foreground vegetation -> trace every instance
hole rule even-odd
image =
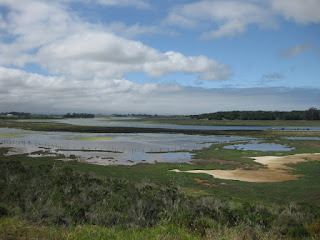
[[[130,167],[118,166],[105,167],[75,162],[65,162],[57,161],[52,158],[41,158],[33,159],[24,155],[3,156],[7,149],[2,148],[0,158],[0,239],[21,239],[30,238],[53,239],[189,239],[301,239],[315,238],[320,232],[320,203],[304,200],[294,201],[283,199],[276,202],[277,196],[272,200],[272,193],[262,193],[272,188],[278,191],[284,187],[296,186],[292,198],[298,199],[298,195],[309,192],[307,189],[299,189],[299,181],[289,183],[269,184],[251,184],[235,181],[231,181],[221,189],[195,182],[193,175],[168,173],[168,169],[175,167],[179,164],[141,164]],[[222,191],[237,196],[241,190],[244,195],[249,193],[249,198],[233,198],[224,196]],[[235,157],[236,150],[225,150],[224,156],[227,161]],[[319,181],[313,175],[302,184],[307,186],[312,179],[318,187]],[[259,193],[271,198],[264,201],[259,201]],[[310,170],[308,164],[301,164],[301,169]],[[317,172],[320,168],[309,165]],[[197,189],[204,192],[195,194]],[[203,175],[196,176],[204,179]],[[207,162],[204,167],[211,164]],[[204,163],[200,161],[199,166]]]
[[[270,206],[261,204],[241,203],[216,199],[211,197],[192,198],[181,194],[176,186],[166,186],[143,181],[133,183],[121,178],[99,178],[76,172],[68,168],[61,168],[43,165],[34,168],[26,167],[15,161],[1,161],[1,180],[2,184],[1,205],[1,214],[10,218],[3,218],[1,222],[2,227],[1,231],[4,237],[11,234],[22,234],[18,231],[12,233],[8,228],[21,224],[32,224],[58,227],[54,234],[79,235],[97,234],[105,237],[113,235],[117,238],[128,235],[133,231],[139,236],[139,231],[150,233],[146,228],[151,228],[151,240],[154,234],[169,234],[171,230],[172,237],[181,236],[181,232],[187,238],[211,237],[218,233],[238,231],[239,236],[244,234],[253,239],[258,235],[301,238],[316,234],[314,225],[320,216],[320,209],[315,209],[305,205],[274,205]],[[29,222],[20,221],[16,223],[9,219],[16,216]],[[93,226],[103,226],[109,229],[100,228]],[[95,231],[90,233],[90,228]],[[160,231],[162,225],[164,230]]]

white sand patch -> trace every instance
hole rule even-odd
[[[287,166],[287,164],[295,164],[300,162],[311,161],[320,161],[320,153],[313,154],[300,154],[285,156],[273,156],[253,157],[254,161],[266,166],[266,168],[262,168],[257,170],[247,170],[243,169],[229,170],[196,170],[182,171],[175,169],[170,171],[176,172],[199,173],[203,173],[211,175],[216,178],[234,180],[244,181],[249,182],[282,182],[292,180],[297,180],[303,175],[294,175],[290,173],[291,167]]]

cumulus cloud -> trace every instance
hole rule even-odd
[[[200,79],[207,80],[222,80],[226,79],[232,74],[229,65],[218,63],[204,56],[189,57],[177,52],[170,52],[162,53],[139,42],[122,38],[110,33],[102,32],[85,32],[87,33],[73,35],[61,40],[45,46],[41,47],[34,57],[34,61],[40,64],[54,74],[67,74],[80,79],[105,78],[123,78],[125,73],[132,72],[143,71],[154,77],[160,77],[166,74],[177,72],[200,73]]]
[[[124,79],[114,79],[110,81],[94,80],[89,83],[83,81],[71,80],[64,77],[53,77],[36,74],[28,73],[22,70],[9,68],[0,67],[0,88],[8,91],[0,93],[0,109],[13,108],[17,109],[19,108],[31,111],[36,108],[39,111],[53,111],[57,110],[61,111],[69,109],[79,110],[83,109],[88,110],[92,107],[92,111],[102,111],[106,112],[107,108],[105,104],[100,104],[103,102],[107,103],[107,106],[115,109],[118,104],[123,105],[127,102],[136,102],[136,96],[146,94],[156,88],[156,84],[146,84],[142,85],[136,84]]]
[[[215,29],[205,32],[202,37],[209,39],[223,37],[231,37],[241,33],[245,32],[249,25],[254,24],[260,27],[274,26],[275,24],[271,17],[269,12],[262,6],[249,1],[236,1],[232,0],[222,1],[203,0],[198,2],[183,5],[172,10],[165,21],[168,24],[183,27],[199,28],[209,23],[210,27]]]
[[[131,26],[119,23],[107,26],[89,23],[77,16],[75,12],[69,12],[67,2],[76,0],[59,0],[55,1],[35,0],[6,0],[0,2],[0,6],[7,8],[9,13],[0,16],[0,109],[4,111],[57,112],[82,111],[108,113],[129,112],[176,114],[200,113],[210,111],[242,109],[289,109],[296,108],[307,109],[314,102],[319,102],[319,91],[307,89],[282,89],[268,88],[246,89],[210,89],[183,87],[176,84],[159,84],[153,83],[139,84],[125,79],[126,74],[132,72],[143,72],[153,77],[160,77],[164,75],[179,72],[194,74],[201,80],[221,80],[228,79],[232,73],[230,66],[205,56],[187,56],[182,53],[174,51],[162,52],[141,42],[127,39],[143,33],[157,31],[156,28],[142,26],[138,24]],[[209,29],[203,37],[212,38],[231,36],[244,32],[250,24],[265,28],[265,23],[270,24],[269,12],[255,1],[202,1],[184,6],[173,10],[167,20],[173,24],[187,24],[191,27],[198,27],[210,20]],[[144,1],[105,1],[98,3],[110,6],[128,6],[143,7]],[[43,75],[26,72],[28,63],[42,67]],[[280,79],[280,74],[265,74],[266,78]],[[309,48],[304,46],[301,50],[294,50],[296,55]],[[79,0],[85,3],[94,2],[90,0]]]
[[[160,27],[156,26],[144,26],[138,23],[133,25],[129,26],[122,22],[113,22],[107,26],[106,29],[109,30],[109,31],[128,38],[133,38],[139,35],[150,34],[163,34],[165,33]]]
[[[2,6],[7,7],[9,11],[6,17],[5,24],[5,28],[3,28],[3,36],[10,40],[6,42],[0,40],[0,64],[9,65],[14,65],[23,66],[29,59],[30,55],[40,47],[63,37],[69,34],[80,31],[85,27],[85,23],[81,24],[76,16],[68,14],[64,8],[59,4],[55,2],[48,3],[36,0],[25,1],[17,0],[0,2],[0,7]]]
[[[290,21],[294,21],[299,24],[316,23],[320,23],[320,17],[319,13],[320,5],[320,1],[316,0],[266,0],[262,1],[250,0],[244,0],[240,1],[232,0],[202,0],[178,6],[172,9],[165,20],[165,24],[186,28],[193,28],[203,32],[201,37],[204,39],[212,39],[224,37],[232,37],[244,33],[250,25],[254,25],[260,28],[276,28],[279,24],[279,15]]]
[[[97,0],[98,3],[103,5],[110,6],[134,6],[140,8],[148,8],[151,6],[148,3],[142,0]]]
[[[287,19],[292,19],[298,23],[304,23],[302,24],[311,23],[319,23],[320,21],[320,16],[319,12],[320,6],[320,1],[318,0],[302,0],[304,1],[298,0],[272,0],[271,3],[274,10],[280,13]]]
[[[231,74],[230,67],[203,56],[186,56],[177,52],[162,53],[138,41],[134,41],[115,35],[112,31],[107,31],[101,26],[87,23],[68,13],[64,7],[56,2],[49,3],[37,0],[23,1],[17,0],[1,3],[10,8],[6,31],[13,39],[11,43],[0,43],[0,64],[18,66],[22,67],[28,63],[34,63],[40,65],[52,74],[66,74],[76,79],[103,79],[123,78],[126,73],[141,71],[156,77],[175,72],[200,73],[200,79],[209,80],[226,80]],[[139,30],[138,26],[132,32]]]
[[[302,54],[304,52],[314,48],[313,44],[309,43],[307,43],[300,45],[296,45],[288,49],[283,49],[279,51],[279,55],[284,58],[290,58],[294,56]]]
[[[172,84],[160,85],[154,83],[142,84],[134,83],[124,79],[114,79],[111,81],[95,80],[88,83],[83,81],[71,80],[64,77],[50,77],[37,74],[28,73],[22,70],[0,67],[0,109],[6,111],[51,112],[51,113],[72,112],[117,113],[130,113],[135,112],[155,114],[194,114],[206,112],[237,110],[258,110],[262,109],[277,110],[308,109],[314,103],[320,101],[320,91],[316,89],[265,88],[234,89],[230,88],[212,89],[207,89],[191,87],[184,87]]]
[[[231,74],[231,70],[229,66],[225,64],[220,64],[215,61],[204,56],[190,57],[186,57],[180,53],[171,51],[164,54],[164,58],[160,59],[156,62],[147,62],[144,66],[145,71],[156,77],[162,76],[166,73],[179,72],[200,73],[199,80],[224,80],[228,79]]]
[[[6,24],[4,20],[2,15],[1,14],[0,12],[0,29],[1,29],[5,28]]]
[[[80,2],[94,4],[98,4],[106,6],[123,7],[135,7],[141,9],[147,9],[151,7],[150,4],[145,1],[141,0],[59,0],[57,1],[64,2]]]

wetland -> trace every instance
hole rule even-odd
[[[114,234],[122,234],[127,237],[138,232],[129,229],[149,230],[153,227],[167,230],[170,225],[186,239],[208,239],[217,237],[217,232],[230,238],[246,233],[249,239],[309,239],[317,235],[317,221],[320,217],[320,201],[319,197],[320,173],[320,132],[305,125],[295,129],[270,126],[255,128],[234,126],[228,129],[223,126],[203,126],[196,128],[190,125],[168,128],[163,128],[167,124],[138,123],[146,125],[135,125],[126,121],[140,121],[136,119],[117,120],[85,119],[73,119],[62,122],[50,120],[42,121],[12,121],[6,120],[0,122],[0,168],[3,193],[0,197],[0,212],[4,217],[0,218],[0,235],[10,236],[10,227],[16,229],[18,224],[25,224],[26,229],[33,229],[29,222],[42,225],[55,226],[55,231],[47,234],[67,234],[65,226],[93,224],[97,226],[105,226],[109,229],[121,226]],[[129,194],[133,202],[126,204],[126,199]],[[28,222],[15,220],[16,215]],[[223,226],[223,230],[216,226]]]

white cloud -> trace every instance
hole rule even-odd
[[[133,25],[129,26],[122,22],[113,22],[105,28],[109,31],[121,36],[129,38],[133,38],[140,35],[149,34],[155,35],[167,33],[163,31],[160,27],[153,25],[155,26],[144,26],[138,23]]]
[[[115,79],[108,81],[98,80],[94,80],[89,83],[86,82],[67,79],[64,77],[54,77],[44,76],[37,74],[28,73],[22,70],[0,67],[0,89],[6,89],[6,92],[0,92],[0,106],[2,109],[14,106],[16,110],[19,107],[28,109],[32,112],[32,108],[38,111],[53,111],[56,109],[61,111],[71,109],[83,108],[87,110],[95,106],[92,110],[97,111],[107,111],[107,106],[111,106],[116,109],[117,104],[125,105],[126,102],[136,101],[136,97],[142,94],[147,94],[156,88],[156,84],[149,84],[139,85],[123,79]]]
[[[174,52],[166,52],[163,58],[156,62],[147,62],[144,67],[145,71],[156,77],[164,75],[166,73],[176,72],[179,71],[191,73],[200,73],[199,79],[204,80],[224,80],[228,78],[231,74],[231,70],[229,66],[224,64],[220,64],[211,59],[204,56],[192,57],[186,57],[180,53]]]
[[[320,16],[319,12],[320,8],[320,1],[318,0],[271,0],[271,3],[274,10],[282,14],[286,18],[290,20],[291,19],[292,19],[298,23],[304,23],[302,24],[311,23],[319,23],[320,21]]]
[[[69,36],[65,39],[53,43],[40,48],[33,60],[49,69],[50,72],[56,74],[67,74],[75,77],[79,79],[106,78],[123,78],[125,73],[132,72],[143,71],[154,77],[160,77],[166,74],[177,72],[200,73],[200,79],[207,80],[222,80],[226,79],[232,74],[229,66],[224,64],[220,64],[204,56],[188,57],[176,52],[161,53],[156,50],[145,45],[138,41],[134,41],[122,38],[110,33],[96,32],[85,32],[87,33]]]
[[[6,24],[4,20],[2,15],[1,14],[0,12],[0,29],[4,29],[6,25]]]
[[[279,51],[280,56],[284,58],[290,58],[294,56],[302,54],[304,52],[314,48],[313,44],[309,43],[306,43],[302,45],[296,45],[288,49],[283,49]]]
[[[130,40],[125,37],[133,37],[139,34],[156,31],[154,27],[145,27],[138,24],[131,26],[119,23],[107,26],[88,23],[80,19],[64,5],[66,0],[49,1],[41,0],[6,0],[0,2],[0,6],[5,5],[9,11],[7,15],[0,18],[0,27],[7,40],[0,39],[0,108],[4,111],[9,110],[48,112],[75,111],[87,111],[109,113],[115,112],[178,113],[199,113],[208,111],[243,109],[291,109],[296,106],[306,109],[314,102],[319,102],[320,93],[310,89],[302,94],[302,90],[288,90],[288,94],[278,89],[217,89],[205,90],[201,88],[188,88],[173,84],[162,85],[154,83],[138,84],[125,79],[126,74],[132,72],[144,72],[154,77],[177,72],[183,72],[197,75],[202,80],[219,80],[228,79],[232,73],[230,67],[205,56],[187,56],[182,53],[172,51],[162,52],[139,41]],[[193,9],[191,5],[174,10],[170,16],[180,18],[180,22],[197,27],[210,21],[209,27],[212,31],[208,31],[205,37],[212,38],[235,35],[244,32],[251,23],[263,28],[269,22],[269,13],[254,1],[202,1],[195,4]],[[28,63],[40,64],[47,73],[43,75],[29,73],[23,70]],[[306,49],[306,45],[302,50],[292,51],[298,54]],[[3,66],[19,66],[20,70]],[[123,6],[129,2],[117,2]],[[171,20],[173,24],[179,24],[177,20]],[[248,106],[248,101],[253,104]],[[143,1],[131,1],[137,3]]]
[[[96,0],[97,3],[108,6],[133,6],[139,8],[148,8],[151,6],[148,3],[142,0]],[[95,2],[94,0],[93,2]]]
[[[50,3],[37,0],[24,1],[14,0],[4,4],[10,8],[6,31],[15,39],[10,43],[0,43],[0,64],[7,65],[13,65],[22,67],[27,63],[39,64],[53,74],[67,75],[74,79],[104,79],[123,78],[126,73],[142,71],[150,75],[159,77],[174,72],[200,73],[200,79],[213,80],[223,80],[228,78],[231,73],[230,67],[203,56],[185,56],[180,53],[162,53],[138,41],[134,41],[118,36],[99,25],[89,24],[68,13],[64,7],[56,2]],[[133,34],[142,29],[138,26],[132,29]]]
[[[252,0],[202,0],[178,6],[172,9],[163,23],[177,27],[196,29],[203,32],[202,39],[211,39],[225,37],[232,37],[246,32],[250,25],[255,25],[261,28],[277,28],[279,23],[277,17],[282,16],[289,21],[293,20],[299,24],[316,23],[320,23],[320,13],[319,15],[320,4],[320,0],[266,0],[262,1]]]
[[[188,4],[173,9],[165,21],[168,25],[176,25],[182,27],[201,28],[205,27],[214,28],[214,29],[203,34],[203,38],[207,38],[209,39],[223,37],[230,37],[245,32],[248,26],[252,24],[258,25],[260,27],[271,27],[275,26],[275,23],[271,17],[269,12],[262,6],[249,1],[236,1],[232,0],[220,1],[205,0]]]
[[[140,84],[134,83],[124,79],[114,79],[109,81],[99,80],[94,80],[90,82],[71,80],[64,77],[51,77],[28,73],[22,70],[0,67],[0,110],[5,111],[46,112],[83,112],[106,113],[140,113],[163,114],[192,114],[208,112],[236,110],[280,110],[307,109],[315,103],[320,101],[320,92],[316,89],[263,88],[237,89],[210,89],[183,87],[176,85]]]
[[[196,28],[199,24],[196,19],[193,19],[187,16],[183,16],[187,14],[181,14],[179,8],[175,8],[168,16],[164,21],[164,23],[172,26],[176,26],[184,28]]]
[[[66,3],[73,2],[79,2],[89,4],[97,4],[106,6],[119,7],[135,7],[141,9],[148,9],[151,7],[150,4],[143,0],[56,0],[63,3],[68,2]]]
[[[246,23],[237,21],[230,21],[226,23],[220,26],[221,27],[217,30],[214,30],[209,32],[205,32],[202,36],[203,39],[211,39],[223,37],[232,37],[242,33],[246,31]]]
[[[29,59],[30,55],[40,47],[75,32],[81,31],[86,25],[85,23],[80,23],[76,17],[67,13],[64,8],[57,3],[53,2],[49,4],[45,2],[37,0],[24,1],[18,0],[13,0],[0,3],[0,7],[2,5],[9,9],[5,22],[6,26],[3,30],[7,37],[12,40],[8,43],[0,42],[0,64],[9,65],[14,65],[23,66]]]

